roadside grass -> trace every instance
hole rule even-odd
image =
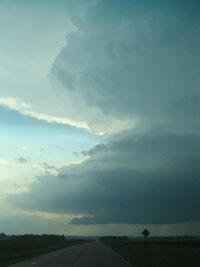
[[[25,241],[7,240],[3,240],[5,241],[0,241],[0,265],[1,267],[8,266],[15,263],[44,254],[49,252],[67,247],[84,243],[89,241],[76,240],[64,241]]]
[[[148,243],[146,252],[144,249],[144,244],[141,242],[133,242],[129,241],[127,242],[123,242],[119,241],[115,242],[106,241],[105,244],[109,246],[119,254],[125,259],[133,266],[144,267],[187,267],[200,267],[200,243],[194,243],[190,244],[184,243],[159,243],[154,242]]]

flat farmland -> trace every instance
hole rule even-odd
[[[70,241],[35,241],[7,240],[3,240],[5,241],[0,241],[0,266],[8,266],[15,263],[37,256],[48,253],[55,250],[64,248],[79,244],[85,243],[85,241],[72,240]]]
[[[106,241],[105,244],[109,246],[118,253],[130,263],[134,266],[143,267],[180,267],[200,267],[200,242],[151,242],[147,244],[147,249],[148,250],[144,251],[144,244],[141,242],[130,242],[132,241],[124,242],[119,241],[117,242]]]

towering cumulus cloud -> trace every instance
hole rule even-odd
[[[104,114],[123,119],[139,119],[146,124],[168,123],[170,128],[176,126],[184,131],[189,128],[197,128],[197,116],[199,109],[199,84],[200,80],[199,69],[199,45],[200,41],[199,30],[200,22],[198,13],[200,6],[197,1],[157,1],[153,1],[100,1],[83,12],[79,12],[77,16],[72,16],[77,27],[77,31],[68,36],[68,44],[59,54],[52,67],[52,75],[62,83],[67,92],[77,96],[77,101],[86,102],[88,107],[92,106],[101,110]]]
[[[74,214],[73,224],[131,223],[136,224],[150,223],[159,224],[175,223],[196,220],[200,220],[199,206],[200,198],[198,191],[200,184],[200,117],[200,32],[199,1],[183,1],[179,0],[159,1],[138,0],[132,1],[105,1],[91,1],[82,9],[75,9],[70,18],[78,29],[67,37],[67,45],[60,51],[51,69],[51,77],[61,84],[66,94],[72,96],[76,99],[77,108],[84,103],[85,108],[97,110],[114,121],[118,121],[120,125],[115,133],[106,137],[104,141],[89,151],[82,151],[82,155],[90,157],[81,164],[64,167],[58,170],[58,175],[51,175],[47,174],[39,177],[30,187],[30,191],[21,194],[9,196],[9,201],[25,209]],[[84,116],[85,121],[89,122],[91,128],[95,128],[98,121],[90,121],[90,115],[86,112],[76,116]],[[101,132],[109,132],[109,126],[102,123]],[[123,121],[129,122],[129,126],[121,127]]]

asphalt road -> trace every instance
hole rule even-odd
[[[27,260],[10,266],[15,267],[74,267],[130,267],[131,265],[127,262],[119,255],[107,246],[98,241],[87,243],[70,247],[52,252],[44,255]]]

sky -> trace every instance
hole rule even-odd
[[[60,0],[39,1],[11,0],[0,0],[1,47],[0,66],[0,231],[7,234],[48,233],[71,235],[141,235],[143,228],[148,228],[152,235],[200,235],[200,133],[200,30],[200,5],[198,0],[151,0],[88,0],[84,1]]]

